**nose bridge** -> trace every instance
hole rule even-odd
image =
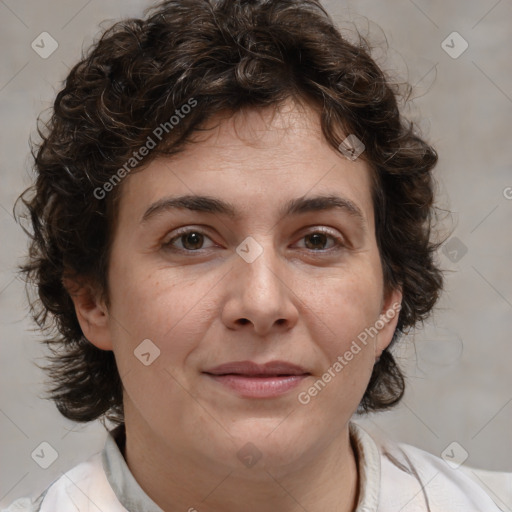
[[[283,282],[278,273],[283,270],[280,264],[279,257],[273,243],[272,232],[265,235],[258,235],[258,239],[251,237],[247,237],[245,241],[237,248],[237,252],[244,261],[240,262],[241,272],[245,286],[243,293],[253,300],[260,298],[269,301],[275,300],[281,296]]]

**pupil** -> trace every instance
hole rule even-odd
[[[189,242],[191,242],[191,245],[195,247],[188,247],[191,248],[195,249],[199,248],[194,246],[197,245],[201,245],[201,234],[193,232],[189,233],[190,234],[185,235],[185,246],[190,245]]]
[[[322,242],[325,237],[325,235],[321,234],[311,234],[313,235],[309,235],[309,240],[313,240],[316,242],[313,242],[313,248],[318,248],[318,242],[320,242],[320,245],[323,245]]]

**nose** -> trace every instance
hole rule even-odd
[[[225,303],[222,315],[224,324],[231,329],[251,329],[260,336],[271,334],[272,330],[286,331],[292,328],[298,320],[297,293],[293,289],[293,284],[290,278],[290,270],[286,268],[286,262],[278,258],[270,243],[266,245],[259,257],[250,263],[238,256],[234,263],[234,268],[229,278],[228,298]]]

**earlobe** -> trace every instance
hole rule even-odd
[[[379,332],[375,346],[375,356],[376,360],[381,356],[382,351],[386,349],[390,344],[397,325],[403,297],[400,287],[392,290],[388,293],[384,302],[379,320]]]
[[[100,295],[89,283],[68,278],[64,278],[62,282],[69,294],[73,302],[77,318],[85,338],[98,348],[104,350],[112,350],[109,325],[109,313],[104,301],[100,299]]]

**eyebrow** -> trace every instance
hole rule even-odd
[[[237,215],[236,207],[232,204],[219,199],[207,196],[191,195],[183,195],[185,196],[163,198],[152,204],[145,212],[141,221],[143,223],[156,216],[165,212],[177,209],[182,209],[204,213],[224,215],[231,219],[235,219]],[[365,222],[365,217],[360,209],[355,203],[348,199],[335,195],[321,195],[307,198],[301,197],[290,200],[279,210],[279,217],[302,214],[312,212],[335,210],[340,210],[355,218],[364,228]]]

